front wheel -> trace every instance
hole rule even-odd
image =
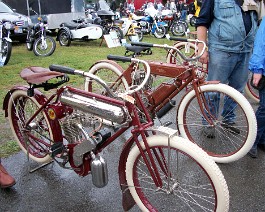
[[[227,212],[229,208],[229,193],[227,185],[222,172],[212,159],[201,149],[197,146],[189,141],[183,138],[175,136],[168,141],[168,137],[160,135],[147,137],[147,143],[150,148],[158,174],[162,181],[161,187],[155,185],[153,178],[150,174],[143,156],[140,152],[138,146],[134,146],[130,152],[126,164],[126,177],[128,188],[136,203],[142,211],[164,211],[168,212],[175,211],[208,211]],[[144,155],[148,158],[148,154],[145,146],[142,141],[141,145]],[[155,170],[153,166],[151,170]]]
[[[38,102],[34,97],[29,97],[26,91],[22,90],[17,90],[10,94],[8,105],[8,118],[11,129],[19,146],[26,154],[28,153],[30,158],[35,161],[40,163],[44,163],[50,161],[49,150],[53,140],[53,135],[51,127],[49,120],[47,116],[44,112],[39,113],[31,122],[27,128],[26,124],[35,112],[40,109],[41,106]]]
[[[11,56],[12,48],[12,43],[4,39],[3,41],[2,39],[2,47],[0,55],[1,54],[1,62],[4,66],[5,65],[9,62]]]
[[[37,38],[34,43],[33,50],[34,54],[37,56],[49,56],[53,54],[55,50],[56,46],[56,43],[54,39],[53,38],[49,36],[44,36],[46,37],[40,36],[42,37]]]
[[[227,163],[235,161],[246,155],[252,146],[256,138],[257,130],[257,124],[254,111],[247,99],[239,92],[230,86],[223,84],[209,84],[200,86],[200,100],[204,99],[201,110],[194,89],[187,93],[180,103],[177,115],[178,128],[181,135],[195,143],[208,153],[216,162],[223,163]],[[212,123],[208,122],[209,119]]]
[[[164,26],[160,25],[159,27],[158,25],[154,33],[154,35],[155,37],[160,39],[165,37],[167,29],[166,31],[166,28]]]

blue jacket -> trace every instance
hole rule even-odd
[[[265,75],[265,18],[263,18],[257,32],[255,39],[253,53],[250,59],[249,66],[249,70],[253,72],[254,73],[259,73]]]

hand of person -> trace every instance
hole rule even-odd
[[[199,63],[200,62],[204,64],[207,64],[209,59],[207,48],[199,59]],[[203,48],[203,46],[199,44],[198,47],[197,55],[201,55],[200,54]]]
[[[254,73],[253,76],[253,85],[257,86],[259,82],[262,77],[262,74],[256,73]]]

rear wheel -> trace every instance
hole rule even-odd
[[[55,50],[56,46],[56,42],[55,41],[52,37],[48,36],[44,37],[40,36],[42,37],[37,38],[34,43],[33,50],[33,51],[36,56],[49,56],[53,54]]]
[[[224,84],[209,84],[200,86],[200,99],[205,98],[206,103],[202,105],[202,109],[201,110],[194,89],[187,93],[180,103],[177,115],[178,128],[181,135],[195,143],[208,153],[216,162],[223,163],[231,162],[239,159],[246,155],[252,146],[256,138],[257,130],[257,124],[254,111],[252,107],[245,97],[241,93],[229,86]],[[208,118],[212,123],[208,122],[203,114],[204,111]]]
[[[259,98],[259,92],[258,90],[253,88],[251,85],[252,74],[250,72],[249,77],[249,78],[247,83],[245,87],[245,91],[246,95],[256,102],[257,103],[259,103],[260,99]]]
[[[143,156],[140,152],[138,146],[133,147],[129,154],[126,164],[126,177],[128,188],[136,203],[142,211],[164,211],[168,212],[173,211],[210,211],[227,212],[229,208],[229,194],[226,182],[220,169],[208,155],[194,144],[187,140],[176,136],[171,138],[170,143],[167,136],[156,135],[147,138],[147,142],[154,160],[155,165],[162,181],[161,187],[156,186],[144,160]],[[145,145],[141,143],[145,156],[148,157]]]
[[[123,69],[120,66],[116,65],[106,62],[100,62],[93,65],[88,72],[99,77],[104,81],[105,81],[109,88],[111,88],[113,92],[118,93],[122,93],[126,90],[128,90],[128,84],[125,78],[124,77],[120,77],[122,74]],[[105,94],[105,89],[97,83],[94,81],[87,78],[86,77],[85,86],[85,90],[88,91],[100,94]]]
[[[121,42],[121,41],[124,37],[122,30],[118,27],[113,26],[113,27],[110,28],[110,32],[113,31],[115,31],[117,34],[117,36],[120,42]]]
[[[184,23],[182,22],[178,22],[180,21],[176,22],[175,22],[172,24],[171,31],[174,36],[184,36],[186,31],[186,27]]]
[[[25,125],[32,116],[41,106],[34,97],[28,97],[27,92],[23,90],[17,90],[12,93],[8,103],[8,118],[10,125],[12,131],[19,146],[26,154],[29,153],[29,157],[35,161],[41,163],[47,162],[51,160],[49,154],[49,150],[53,140],[53,136],[50,124],[46,115],[44,112],[39,113],[30,123],[28,127]]]

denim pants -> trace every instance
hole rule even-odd
[[[248,65],[250,57],[250,53],[230,53],[222,51],[215,49],[211,49],[209,52],[208,75],[207,80],[209,81],[213,80],[217,80],[224,84],[227,84],[242,93],[244,92],[244,88],[247,82],[248,78]],[[234,110],[237,105],[233,100],[226,96],[225,104],[222,112],[222,116],[225,117],[225,122],[229,123],[234,121],[235,117]]]
[[[182,10],[181,13],[181,18],[179,18],[183,21],[186,21],[187,15],[187,10]]]
[[[260,101],[259,106],[256,112],[257,124],[257,136],[253,146],[255,148],[257,148],[257,145],[260,144],[265,144],[265,88],[259,91],[259,93]]]

